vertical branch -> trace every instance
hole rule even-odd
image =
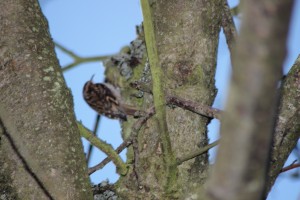
[[[0,1],[0,69],[0,118],[16,147],[37,177],[54,199],[92,199],[92,192],[90,186],[85,159],[78,129],[76,125],[72,96],[64,80],[54,49],[54,45],[48,30],[48,23],[42,12],[37,0],[11,0],[9,1]],[[13,182],[4,184],[14,188],[18,195],[24,199],[47,199],[47,195],[22,164],[16,152],[10,146],[7,139],[0,144],[0,155],[2,162],[5,158],[8,173],[13,175]],[[0,175],[4,172],[0,169]]]
[[[156,44],[156,40],[154,30],[154,26],[152,20],[151,10],[150,5],[148,0],[141,0],[142,10],[143,10],[144,24],[145,37],[147,49],[148,56],[150,64],[152,78],[153,84],[153,90],[154,104],[156,112],[155,116],[159,130],[160,137],[163,147],[162,149],[165,163],[167,168],[167,176],[168,178],[166,188],[167,186],[167,192],[171,190],[172,186],[176,179],[177,166],[176,165],[176,159],[172,150],[171,142],[170,137],[168,131],[166,119],[165,96],[163,89],[163,79],[162,81],[163,74],[162,70],[159,64],[159,61]]]
[[[94,126],[93,133],[96,137],[97,135],[97,133],[100,121],[101,116],[98,114],[97,114]],[[90,142],[88,149],[86,157],[87,164],[89,165],[89,163],[93,150],[93,146]]]
[[[278,83],[282,75],[282,67],[286,53],[286,41],[293,2],[293,0],[263,1],[253,0],[245,1],[243,23],[241,29],[241,33],[237,43],[237,50],[233,60],[235,68],[233,72],[228,102],[222,123],[221,131],[224,136],[221,139],[220,145],[208,189],[209,194],[213,199],[236,200],[241,199],[245,200],[262,199],[267,181],[267,172],[269,164],[271,144],[277,111],[278,97],[277,91]]]

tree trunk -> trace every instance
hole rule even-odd
[[[136,154],[132,150],[128,152],[129,163],[134,162],[134,168],[131,175],[121,178],[118,183],[118,190],[124,199],[178,199],[189,198],[196,195],[200,195],[199,188],[203,187],[208,174],[208,154],[201,155],[178,166],[173,166],[171,157],[179,158],[192,152],[208,144],[207,130],[208,118],[180,108],[167,107],[163,103],[157,106],[155,102],[157,87],[161,87],[163,93],[159,98],[168,94],[176,95],[206,105],[212,105],[216,94],[215,83],[216,58],[220,25],[221,2],[217,0],[208,2],[203,0],[189,1],[148,1],[142,0],[142,6],[144,18],[144,28],[151,72],[147,69],[148,62],[144,59],[142,63],[134,68],[134,72],[127,83],[125,79],[116,84],[125,88],[129,82],[139,81],[140,84],[153,85],[154,96],[144,93],[143,99],[136,99],[136,105],[141,105],[143,111],[155,104],[156,114],[153,118],[149,119],[138,134]],[[107,70],[107,80],[113,81],[112,73],[114,69],[111,65]],[[136,91],[126,87],[122,96],[130,95]],[[123,134],[125,138],[129,135],[128,128],[123,128]],[[164,76],[155,73],[155,67],[159,68]],[[167,131],[160,128],[162,123],[167,123]],[[131,127],[126,124],[131,122],[125,122],[122,127]],[[164,109],[166,113],[159,116],[159,112],[164,112]],[[155,81],[159,81],[161,85],[156,84]],[[151,36],[150,32],[156,33]],[[152,47],[155,51],[151,52]]]
[[[11,0],[0,2],[0,82],[0,125],[1,139],[0,154],[1,160],[0,165],[0,187],[1,199],[4,195],[5,199],[92,199],[91,192],[80,135],[75,121],[72,98],[63,78],[54,50],[54,46],[48,31],[48,25],[42,14],[37,1],[31,0]]]

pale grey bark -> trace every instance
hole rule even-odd
[[[233,63],[234,67],[228,101],[221,130],[222,136],[215,164],[209,186],[208,192],[213,199],[236,200],[245,200],[262,199],[267,185],[267,174],[269,163],[271,145],[274,129],[279,97],[277,91],[278,83],[282,76],[282,67],[286,52],[286,42],[293,1],[280,0],[275,2],[270,0],[263,1],[255,0],[244,2],[244,7],[243,18],[240,36],[237,42],[237,48]]]
[[[87,199],[91,197],[80,138],[73,114],[73,106],[70,95],[59,69],[53,49],[53,44],[47,31],[47,25],[36,3],[32,0],[10,0],[0,2],[0,134],[1,138],[0,155],[0,192],[13,199],[35,198],[44,199]],[[218,156],[222,163],[227,162],[223,170],[223,165],[218,161],[216,166],[219,174],[214,174],[210,187],[210,193],[220,199],[259,199],[266,185],[265,179],[269,144],[275,117],[276,96],[275,92],[285,51],[284,45],[288,21],[288,14],[284,7],[291,1],[256,1],[246,4],[245,24],[238,45],[233,78],[235,92],[230,93],[230,104],[235,112],[230,113],[226,117],[222,131],[223,144],[220,148],[226,148]],[[203,1],[205,0],[187,1],[176,0],[164,1],[150,0],[160,68],[164,71],[163,86],[165,92],[207,106],[212,105],[216,92],[214,81],[218,42],[222,13],[225,5],[223,0]],[[128,152],[129,173],[121,177],[118,183],[113,187],[121,199],[208,199],[203,196],[209,171],[208,154],[204,154],[178,166],[173,191],[166,191],[166,173],[163,147],[154,116],[143,125]],[[149,66],[147,62],[142,33],[139,39],[133,42],[130,49],[124,48],[121,56],[107,63],[106,80],[121,88],[125,102],[145,110],[153,105],[152,95],[138,91],[129,86],[129,82],[138,81],[148,86],[152,86]],[[299,137],[299,67],[299,62],[296,63],[284,82],[283,96],[279,109],[279,115],[275,132],[274,151],[271,160],[270,180],[268,184],[270,188],[278,175],[283,164]],[[167,106],[167,122],[172,148],[177,158],[182,158],[208,144],[207,130],[208,118],[181,108]],[[129,118],[128,122],[122,123],[124,139],[138,132],[132,128],[136,119]],[[227,40],[234,50],[233,36]],[[255,194],[247,189],[257,189]],[[252,31],[258,35],[248,35]],[[223,25],[232,21],[227,19]],[[241,137],[247,132],[247,137]],[[239,174],[243,178],[236,178]],[[240,102],[238,96],[242,97]]]
[[[48,31],[48,26],[36,0],[10,0],[0,2],[0,96],[1,144],[0,149],[1,165],[0,196],[28,199],[91,199],[91,193],[84,155],[79,133],[74,116],[72,98],[63,78],[54,50],[54,46]]]
[[[220,0],[208,1],[199,0],[191,1],[171,0],[173,1],[150,1],[152,18],[155,32],[156,44],[154,48],[157,48],[159,64],[163,71],[163,85],[165,92],[194,101],[202,105],[212,105],[216,93],[215,80],[216,59],[221,20],[221,12],[222,4]],[[199,198],[204,193],[198,190],[203,187],[208,175],[207,170],[209,166],[208,159],[208,154],[204,154],[179,166],[172,192],[166,190],[167,177],[163,157],[164,148],[160,139],[155,116],[148,120],[139,133],[137,139],[138,157],[133,162],[134,153],[129,149],[129,163],[135,162],[135,167],[129,175],[121,178],[118,184],[120,194],[125,199],[141,198],[146,199],[168,199]],[[173,151],[177,157],[182,157],[208,144],[207,130],[208,118],[180,108],[167,107],[167,123]],[[147,72],[147,64],[143,63],[133,68],[134,72],[133,76],[127,81],[123,77],[123,81],[116,81],[112,66],[107,67],[107,80],[114,81],[114,84],[125,88],[122,95],[131,99],[131,104],[141,105],[144,110],[153,105],[152,95],[144,93],[143,99],[133,99],[131,95],[137,92],[128,86],[128,82],[140,81],[148,86],[152,85],[149,76],[149,69]],[[130,133],[130,121],[123,124],[123,132],[125,139]]]
[[[270,161],[270,166],[268,184],[266,193],[269,192],[281,170],[283,168],[284,164],[291,152],[295,147],[299,139],[300,135],[300,71],[300,57],[299,55],[296,61],[285,78],[282,81],[282,87],[280,92],[281,98],[275,131],[274,139],[272,149],[272,155]]]

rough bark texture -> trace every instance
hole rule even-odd
[[[234,57],[234,68],[226,111],[225,117],[222,123],[222,137],[214,169],[209,187],[209,193],[213,199],[221,199],[236,200],[241,199],[246,200],[261,199],[266,186],[267,174],[272,137],[276,116],[278,97],[277,91],[278,83],[282,76],[282,67],[286,51],[286,40],[292,5],[293,1],[280,0],[275,2],[270,0],[263,1],[255,0],[244,2],[244,20],[241,29],[241,35],[237,43],[237,51]]]
[[[8,199],[90,199],[89,186],[80,138],[73,113],[73,107],[70,94],[59,69],[46,23],[36,2],[32,0],[11,0],[0,2],[0,158],[0,195]],[[267,151],[275,115],[274,108],[276,104],[276,82],[280,76],[280,68],[285,52],[284,44],[287,27],[289,1],[260,1],[256,0],[244,5],[249,7],[245,15],[245,23],[236,58],[233,79],[234,88],[230,95],[230,106],[234,112],[227,115],[222,132],[223,145],[233,151],[221,150],[217,158],[229,165],[217,165],[218,174],[214,177],[210,191],[218,199],[259,199],[265,183],[263,179],[266,175]],[[170,166],[165,157],[172,154],[178,159],[208,144],[207,131],[208,118],[180,108],[164,107],[166,116],[162,115],[167,124],[166,137],[170,137],[171,152],[166,152],[159,125],[159,117],[155,116],[148,120],[141,130],[135,128],[135,119],[128,117],[128,121],[122,124],[123,139],[136,134],[132,147],[128,148],[127,159],[129,173],[121,177],[118,183],[110,188],[122,199],[207,199],[203,196],[209,170],[208,155],[204,154],[180,165],[173,171],[167,170]],[[144,24],[147,31],[152,29],[154,33],[154,44],[147,43],[147,48],[155,48],[157,65],[162,72],[160,79],[162,92],[182,97],[206,106],[211,105],[216,94],[214,83],[217,50],[222,11],[225,1],[221,0],[208,1],[204,0],[186,1],[177,0],[165,1],[149,0],[151,26]],[[153,105],[153,95],[130,88],[129,83],[136,81],[152,87],[152,79],[146,52],[143,32],[139,30],[139,38],[123,49],[121,54],[114,57],[106,63],[106,80],[121,88],[125,102],[145,110]],[[271,161],[269,188],[271,188],[287,157],[299,138],[300,88],[299,58],[283,83],[282,96],[276,128]],[[256,36],[251,35],[249,30],[256,32]],[[242,192],[233,196],[232,191]],[[244,102],[236,99],[239,95]],[[228,187],[234,187],[227,192]]]
[[[1,196],[26,199],[91,199],[91,194],[83,151],[79,133],[74,116],[72,98],[63,78],[54,50],[54,46],[49,34],[47,23],[41,12],[37,1],[31,0],[11,0],[7,1],[0,1],[0,99],[1,139],[0,154],[1,160],[0,165],[0,190]]]
[[[215,76],[217,50],[218,42],[218,36],[220,29],[220,15],[221,5],[220,1],[192,1],[190,2],[177,0],[179,1],[152,1],[153,16],[153,20],[159,59],[159,64],[163,71],[165,76],[163,78],[164,86],[164,90],[175,95],[181,96],[204,105],[212,105],[216,93],[214,76]],[[180,108],[171,108],[167,107],[167,121],[173,149],[175,152],[176,157],[180,157],[208,144],[207,133],[207,125],[209,121],[207,118],[198,116],[195,114]],[[178,181],[178,186],[181,198],[198,198],[197,193],[204,183],[207,177],[208,159],[208,154],[204,154],[179,166]],[[153,139],[153,133],[145,133],[144,140]]]
[[[220,29],[220,10],[222,6],[220,1],[186,1],[175,0],[171,1],[150,1],[151,11],[151,19],[154,27],[144,27],[145,31],[154,28],[156,44],[152,46],[147,42],[147,48],[157,48],[158,64],[163,71],[162,81],[163,91],[181,96],[204,105],[212,105],[216,92],[214,79],[216,66],[216,59],[218,43],[218,36]],[[173,184],[172,191],[165,191],[168,177],[163,155],[165,151],[156,119],[154,116],[144,125],[138,136],[138,153],[133,161],[134,154],[132,150],[128,150],[128,162],[133,162],[135,166],[129,175],[120,179],[117,185],[119,192],[124,199],[140,198],[145,199],[180,199],[185,198],[199,199],[200,191],[207,177],[208,161],[208,154],[203,155],[184,163],[178,167]],[[176,157],[180,157],[208,144],[207,131],[208,118],[200,116],[194,113],[178,108],[166,107],[166,118],[173,152]],[[132,82],[138,80],[148,85],[152,85],[148,64],[144,58],[142,65],[135,67],[133,73],[128,82]],[[144,110],[153,105],[152,95],[144,93],[142,99],[135,100]],[[123,124],[123,133],[125,138],[130,134],[130,121]],[[107,68],[107,76],[110,81],[115,80],[111,68]],[[133,90],[126,88],[123,93],[132,96]],[[126,83],[114,82],[118,85],[126,87]]]
[[[283,168],[284,164],[291,152],[295,147],[300,136],[300,72],[300,56],[298,56],[297,60],[289,72],[286,77],[282,82],[281,96],[282,96],[279,108],[279,112],[276,125],[274,139],[272,149],[272,153],[270,167],[268,188],[266,192],[269,192],[281,170]]]

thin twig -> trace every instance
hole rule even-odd
[[[290,170],[296,168],[300,167],[300,163],[296,164],[294,164],[298,161],[296,159],[293,163],[292,161],[292,165],[291,163],[290,165],[285,167],[280,170],[280,173],[282,173]]]
[[[216,141],[206,146],[191,153],[183,156],[184,157],[178,158],[177,159],[177,165],[181,165],[184,162],[194,158],[205,153],[210,149],[216,146],[219,142],[219,140]]]
[[[202,105],[195,102],[178,97],[170,95],[168,95],[167,98],[167,103],[170,104],[175,105],[182,108],[193,112],[207,117],[212,118],[221,119],[221,117],[222,111],[218,109],[210,107],[211,106]]]
[[[74,67],[83,63],[92,62],[104,61],[105,60],[111,57],[113,55],[100,56],[82,57],[77,55],[77,54],[57,43],[55,43],[56,47],[58,48],[66,54],[70,56],[74,61],[70,64],[69,64],[62,68],[63,73],[64,72],[68,70],[73,68]]]
[[[97,114],[94,126],[93,133],[96,137],[97,135],[97,133],[101,117],[99,114]],[[87,164],[88,166],[89,164],[89,163],[93,149],[93,146],[90,142],[89,145],[86,158]]]
[[[109,55],[107,56],[103,56],[87,57],[84,58],[82,56],[81,58],[76,60],[72,63],[62,68],[63,73],[64,72],[73,68],[74,67],[83,63],[92,62],[96,62],[103,61],[111,57],[113,55]]]
[[[173,95],[167,93],[166,96],[166,100],[168,105],[175,105],[182,108],[193,112],[207,117],[212,118],[221,119],[221,114],[222,116],[223,111],[219,110],[220,109],[209,107],[211,106],[202,105],[200,104],[186,99]],[[141,91],[146,92],[151,94],[152,92],[149,86],[137,81],[132,83],[131,82],[130,86]]]
[[[55,46],[65,53],[71,57],[75,60],[79,59],[80,57],[75,54],[75,53],[70,50],[66,49],[65,47],[60,44],[59,45],[56,41],[55,44]]]

